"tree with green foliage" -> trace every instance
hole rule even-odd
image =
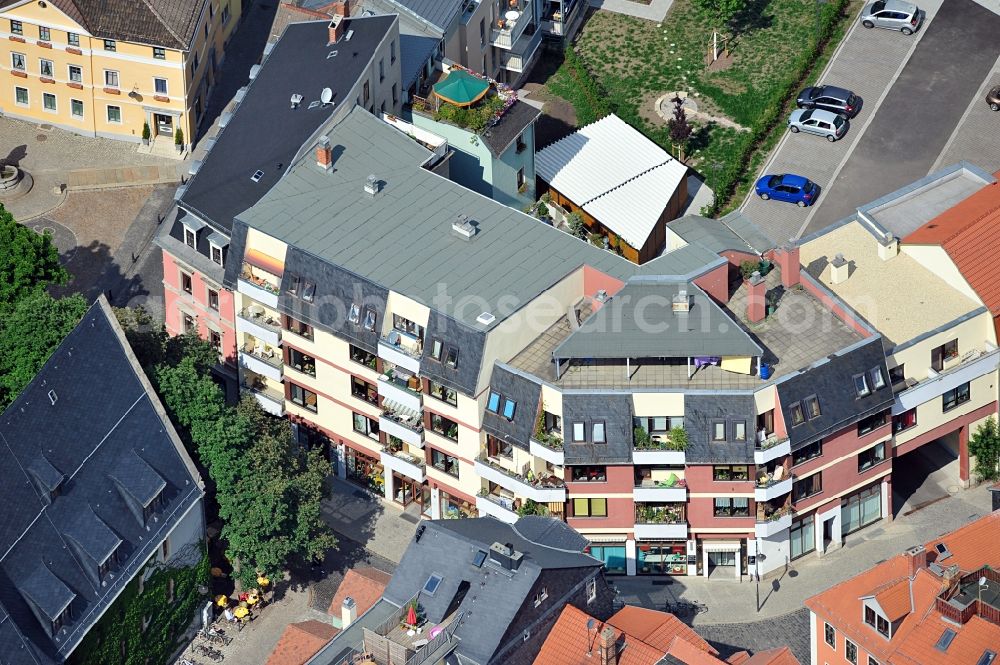
[[[747,8],[748,0],[695,0],[695,4],[701,9],[710,15],[722,26],[727,26],[739,13]]]
[[[670,138],[675,147],[678,152],[678,160],[683,162],[685,158],[685,153],[687,145],[693,130],[687,120],[685,111],[683,107],[683,101],[679,96],[675,96],[671,101],[674,105],[673,117],[668,122],[668,126]]]
[[[24,294],[14,302],[3,309],[4,313],[0,318],[0,410],[5,409],[29,383],[39,371],[55,349],[80,321],[87,309],[87,303],[80,295],[74,295],[56,299],[40,288]]]
[[[227,556],[234,564],[237,580],[252,586],[258,571],[275,577],[296,560],[317,561],[337,542],[322,519],[321,508],[328,466],[320,449],[307,450],[294,441],[289,421],[268,416],[252,397],[247,397],[235,408],[225,406],[223,392],[208,374],[215,353],[205,341],[188,340],[174,345],[168,339],[163,353],[174,362],[159,362],[154,371],[154,383],[169,413],[214,483],[223,523],[222,536],[227,543]],[[185,348],[178,359],[173,353]]]
[[[979,426],[969,441],[968,446],[970,455],[974,455],[976,459],[975,472],[982,480],[993,481],[1000,479],[1000,429],[994,417],[989,417],[983,424]]]
[[[69,280],[69,274],[59,262],[59,254],[50,234],[38,234],[33,230],[16,222],[12,214],[0,202],[0,312],[11,307],[20,299],[28,294],[52,284],[64,284]]]

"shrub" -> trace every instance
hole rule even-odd
[[[740,263],[740,273],[744,280],[749,280],[753,273],[758,271],[759,262],[747,260]]]

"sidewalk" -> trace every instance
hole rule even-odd
[[[859,573],[915,544],[922,544],[990,512],[990,494],[985,484],[928,506],[890,523],[882,522],[868,527],[846,538],[844,546],[823,556],[808,555],[791,563],[785,571],[762,580],[759,585],[761,608],[756,610],[755,583],[745,575],[742,581],[693,577],[662,578],[620,577],[613,580],[622,602],[663,610],[666,603],[682,599],[701,602],[709,607],[707,611],[694,617],[693,625],[729,624],[761,621],[765,624],[778,625],[772,620],[802,609],[805,599]]]
[[[394,563],[398,563],[415,532],[419,517],[404,511],[399,507],[376,498],[365,490],[346,481],[333,478],[331,496],[323,501],[322,510],[323,517],[334,531],[359,544],[369,551]]]

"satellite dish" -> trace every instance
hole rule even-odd
[[[321,95],[321,101],[324,105],[328,105],[332,102],[333,98],[333,92],[331,88],[327,87],[322,90]]]

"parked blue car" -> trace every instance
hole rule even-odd
[[[778,175],[765,175],[758,180],[755,185],[755,190],[758,196],[765,201],[771,199],[794,203],[801,207],[807,207],[814,204],[819,194],[819,186],[804,177],[791,174],[782,174]]]

